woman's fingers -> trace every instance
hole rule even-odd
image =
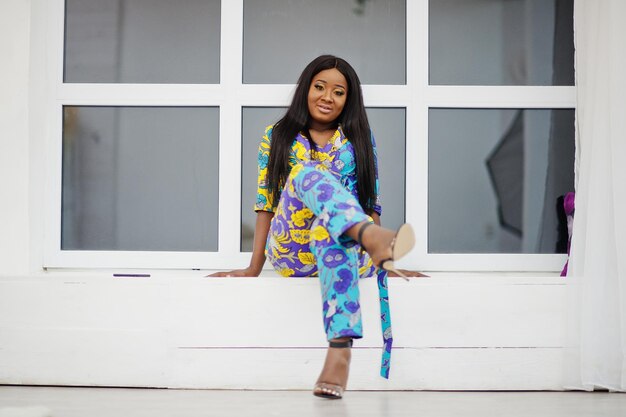
[[[247,270],[243,269],[243,270],[221,271],[210,274],[205,277],[251,277],[256,276],[252,274]]]
[[[221,272],[216,272],[208,275],[205,277],[228,277],[237,276],[233,274],[237,271],[219,271]]]

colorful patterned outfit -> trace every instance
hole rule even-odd
[[[317,147],[312,158],[309,140],[299,133],[292,144],[289,160],[291,171],[281,192],[279,201],[274,205],[267,187],[267,170],[271,141],[272,125],[267,129],[259,147],[258,162],[259,171],[256,210],[273,212],[265,250],[266,257],[280,274],[287,277],[319,276],[321,283],[324,325],[328,340],[341,337],[362,338],[362,326],[358,282],[359,278],[373,276],[376,270],[368,254],[352,239],[344,235],[345,231],[359,223],[372,220],[359,205],[356,183],[356,165],[353,147],[339,127],[325,147]],[[386,280],[387,274],[383,271],[378,271],[378,278],[384,346],[381,374],[388,379],[390,354],[392,342]],[[378,197],[374,209],[379,215],[381,211]],[[378,171],[376,163],[376,193],[378,196]],[[372,143],[376,162],[376,145],[372,136]]]

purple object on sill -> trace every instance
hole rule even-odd
[[[569,258],[571,241],[573,225],[573,218],[575,210],[575,192],[568,192],[564,197],[563,206],[567,217],[568,233],[568,241],[567,250],[568,258],[560,275],[565,277],[567,274]]]

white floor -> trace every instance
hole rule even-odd
[[[343,400],[331,401],[317,398],[304,391],[241,391],[81,388],[0,386],[0,417],[154,417],[261,416],[318,417],[351,416],[355,417],[374,416],[382,417],[403,416],[445,417],[449,416],[546,417],[617,417],[626,416],[626,395],[617,393],[549,392],[381,392],[348,391]]]

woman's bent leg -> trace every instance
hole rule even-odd
[[[267,259],[282,276],[313,276],[318,274],[317,266],[311,245],[315,241],[333,241],[350,245],[355,244],[350,238],[344,235],[346,230],[362,222],[371,220],[363,211],[356,198],[347,191],[339,181],[321,165],[314,163],[307,163],[294,166],[286,182],[271,223],[266,250]],[[360,251],[360,255],[365,256],[369,263],[369,256]]]
[[[321,221],[325,231],[314,225],[311,229],[311,238],[318,240],[325,237],[320,235],[326,232],[333,241],[340,242],[351,239],[342,236],[344,232],[357,224],[371,219],[363,210],[354,196],[346,190],[339,180],[322,165],[313,163],[305,163],[294,166],[287,181],[283,195],[286,191],[288,196],[295,197],[311,210],[316,217],[316,221]]]
[[[371,219],[364,212],[353,195],[349,193],[335,177],[324,169],[315,164],[300,164],[293,168],[286,185],[286,191],[290,194],[296,195],[316,216],[310,228],[310,248],[315,257],[321,285],[324,325],[328,340],[345,337],[362,338],[362,327],[358,285],[359,275],[359,254],[353,240],[343,235],[346,230],[357,224]]]

